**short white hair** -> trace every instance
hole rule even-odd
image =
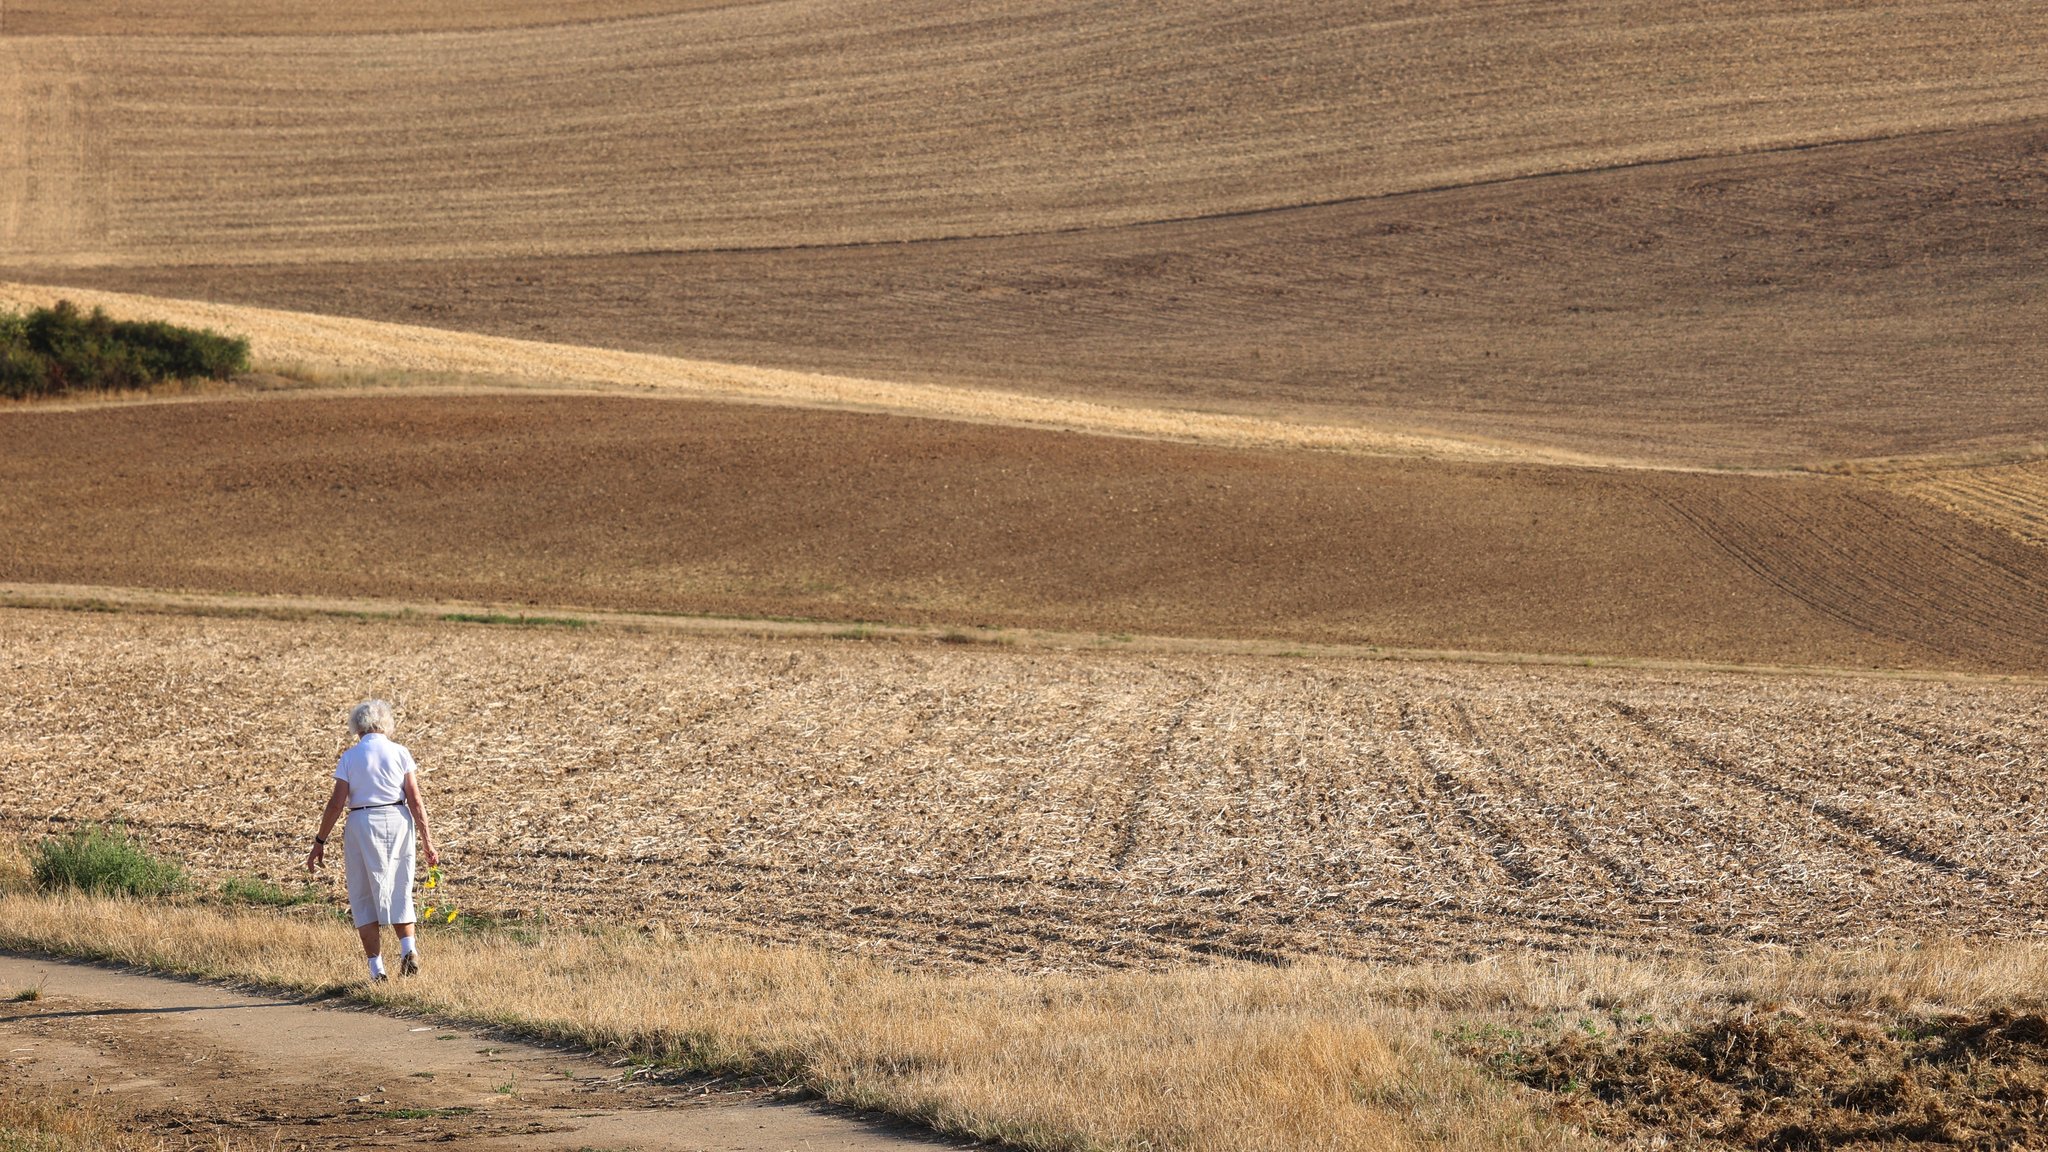
[[[352,732],[359,736],[371,733],[390,734],[394,726],[394,714],[390,703],[380,699],[373,699],[362,702],[353,708],[349,716],[349,726]]]

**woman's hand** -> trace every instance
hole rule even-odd
[[[306,865],[309,872],[316,871],[324,861],[324,845],[316,841],[312,846],[307,856]]]
[[[423,843],[422,851],[425,862],[430,867],[437,866],[440,858],[438,853],[431,843]]]

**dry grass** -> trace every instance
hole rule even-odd
[[[1468,964],[1384,967],[1324,962],[1285,968],[1245,965],[1093,976],[919,973],[794,947],[764,947],[727,938],[569,932],[522,940],[494,934],[433,933],[426,940],[427,978],[376,989],[358,982],[345,928],[323,919],[91,899],[10,895],[0,901],[0,943],[302,991],[342,991],[369,1003],[446,1015],[691,1069],[785,1080],[831,1099],[912,1118],[942,1130],[1037,1149],[1256,1150],[1591,1147],[1545,1115],[1550,1103],[1496,1083],[1452,1053],[1491,1033],[1583,1036],[1614,1028],[1675,1037],[1752,1015],[1839,1020],[1928,1019],[2039,1008],[2048,952],[2037,945],[1923,947],[1641,962],[1590,953],[1549,959],[1511,953]],[[1572,1115],[1600,1105],[1566,1093],[1555,1104]]]
[[[41,1094],[27,1095],[14,1092],[11,1085],[0,1079],[0,1148],[8,1152],[153,1152],[169,1147],[157,1138],[140,1135],[126,1124],[90,1108],[55,1103]]]
[[[29,859],[21,844],[12,840],[0,841],[0,892],[23,892],[30,886],[32,873]]]
[[[916,1119],[939,1129],[1035,1149],[1273,1150],[1556,1147],[1571,1143],[1507,1090],[1437,1048],[1422,1016],[1375,1002],[1370,983],[1329,968],[1286,972],[1255,968],[1089,978],[918,974],[795,948],[766,948],[719,938],[641,939],[628,934],[554,935],[540,944],[441,932],[426,941],[429,978],[354,994],[372,1003],[445,1014],[701,1070],[787,1079],[833,1100]],[[297,990],[327,990],[350,983],[356,965],[341,926],[264,915],[97,900],[13,895],[0,900],[0,946],[45,950]]]
[[[626,21],[457,33],[377,34],[392,6],[374,6],[352,36],[0,38],[0,247],[24,263],[270,261],[636,251],[875,241],[1085,227],[1293,205],[1526,175],[2012,120],[2048,111],[2040,85],[2048,18],[2033,6],[1925,0],[1909,5],[1797,5],[1751,0],[1673,10],[1657,0],[1544,9],[1466,2],[1424,17],[1327,0],[1276,6],[1225,0],[1157,7],[1116,2],[1056,10],[1012,0],[878,5],[748,4]]]
[[[21,1091],[0,1072],[0,1152],[248,1152],[261,1148],[275,1152],[278,1141],[253,1142],[226,1135],[172,1139],[149,1131],[148,1127],[91,1103],[56,1101],[42,1089]]]

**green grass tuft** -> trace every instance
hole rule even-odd
[[[141,843],[129,837],[121,827],[79,827],[68,836],[46,840],[38,845],[30,865],[34,886],[45,891],[69,888],[102,895],[161,896],[174,892],[186,885],[182,869],[175,863],[151,854]]]

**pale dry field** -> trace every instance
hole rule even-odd
[[[426,32],[378,31],[389,10],[367,9],[349,35],[4,36],[0,47],[0,248],[15,262],[72,266],[598,253],[883,242],[1048,231],[1255,211],[1537,175],[2011,121],[2048,112],[2041,85],[2048,16],[2029,6],[1945,2],[1787,5],[1766,0],[1710,5],[1465,3],[1443,12],[1320,1],[1276,6],[1213,0],[1161,9],[1120,2],[1054,10],[1014,2],[821,4],[786,0],[564,26]]]
[[[2015,463],[1939,469],[1904,469],[1880,477],[1888,487],[1934,503],[1970,519],[1993,526],[2035,546],[2048,545],[2048,461],[2032,460]]]
[[[383,622],[245,620],[12,610],[0,614],[8,693],[0,702],[0,811],[14,834],[120,819],[210,883],[251,874],[289,882],[316,817],[347,704],[372,691],[395,699],[450,856],[447,896],[466,908],[576,924],[654,924],[813,944],[921,967],[1091,970],[1227,957],[1441,959],[1525,952],[1733,952],[1777,944],[1837,946],[1933,936],[2020,940],[2043,929],[2039,778],[2048,746],[2040,685],[1054,652],[838,642],[768,642],[622,632]]]

